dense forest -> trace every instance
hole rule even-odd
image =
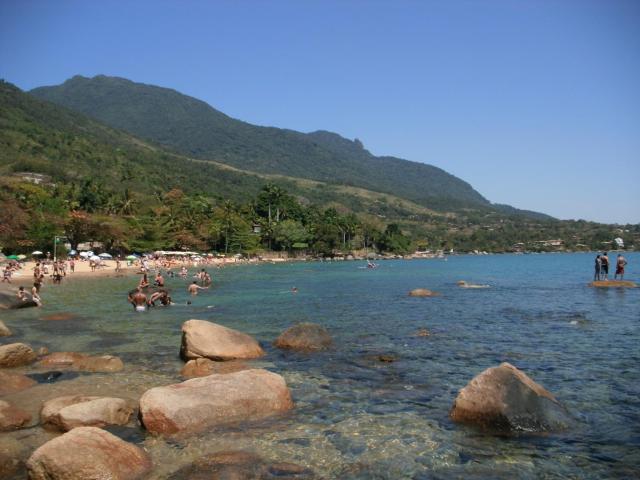
[[[627,245],[639,244],[639,226],[614,226],[582,221],[560,221],[539,215],[527,215],[509,208],[496,209],[489,205],[461,208],[458,204],[445,211],[440,203],[432,208],[388,193],[283,175],[257,173],[214,162],[184,156],[99,123],[71,110],[37,99],[4,82],[0,84],[0,241],[3,253],[27,253],[35,249],[51,251],[54,236],[66,236],[72,245],[87,241],[100,242],[111,252],[181,249],[252,254],[268,251],[330,256],[358,251],[403,254],[417,250],[502,251],[606,248],[615,237],[622,237]],[[344,141],[325,132],[325,143]],[[561,245],[543,243],[550,239],[561,239]]]

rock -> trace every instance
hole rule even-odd
[[[503,363],[499,366],[487,369],[476,377],[460,391],[450,412],[451,419],[460,423],[475,425],[485,429],[501,432],[539,432],[563,430],[570,424],[570,416],[564,407],[557,401],[553,395],[509,363]]]
[[[311,480],[317,478],[311,470],[296,464],[282,462],[276,463],[270,463],[255,454],[242,451],[224,451],[205,456],[197,460],[191,465],[182,468],[173,474],[170,478],[176,480],[220,480],[224,479],[243,480],[268,480],[282,479]]]
[[[134,410],[132,402],[119,398],[75,395],[59,397],[46,401],[41,409],[40,416],[43,425],[65,431],[82,426],[90,426],[101,427],[109,425],[127,425]]]
[[[0,292],[0,309],[19,309],[24,308],[35,307],[39,306],[35,302],[31,300],[23,301],[19,300],[15,294],[11,294],[4,292]]]
[[[37,353],[38,357],[42,357],[49,354],[50,353],[47,347],[40,347]]]
[[[123,370],[124,365],[120,358],[111,355],[97,356],[93,357],[82,353],[74,352],[54,352],[44,357],[40,360],[39,365],[45,367],[49,367],[64,368],[62,367],[72,368],[80,371],[109,373]]]
[[[267,416],[288,410],[293,407],[291,396],[284,379],[280,375],[260,369],[252,369],[226,374],[215,374],[204,377],[192,379],[179,384],[153,388],[144,393],[140,400],[140,414],[143,425],[151,432],[158,434],[192,433],[207,428]]]
[[[462,280],[457,282],[457,285],[461,287],[462,288],[477,289],[490,288],[490,285],[470,284],[465,281]]]
[[[41,317],[41,320],[48,321],[64,321],[77,319],[77,316],[71,313],[65,312],[61,312],[63,313],[58,313],[46,315]]]
[[[417,331],[416,332],[414,336],[421,337],[427,337],[431,335],[427,328],[422,328]]]
[[[12,334],[11,330],[0,320],[0,337],[2,337],[11,336]]]
[[[612,288],[610,287],[619,288],[636,288],[637,284],[633,281],[621,280],[609,280],[605,281],[594,281],[589,284],[590,287],[605,288]]]
[[[16,367],[30,364],[36,360],[36,354],[31,347],[23,343],[13,343],[6,345],[0,346],[0,367]]]
[[[24,411],[14,406],[8,402],[0,400],[0,431],[8,431],[20,428],[26,424],[31,420],[31,415]]]
[[[262,356],[264,352],[256,340],[244,333],[210,322],[199,320],[188,320],[182,326],[182,342],[180,354],[184,360],[194,359],[202,357],[220,361],[235,359],[250,359]]]
[[[30,480],[133,480],[143,477],[151,470],[152,465],[148,454],[138,447],[124,441],[104,430],[93,427],[78,427],[44,444],[33,453],[26,464]]]
[[[301,323],[290,327],[286,330],[278,337],[274,343],[275,346],[282,349],[289,349],[299,351],[315,351],[324,350],[330,347],[332,343],[332,338],[325,328],[312,323]]]
[[[35,380],[23,375],[9,373],[0,371],[0,396],[15,393],[27,389],[37,384]]]
[[[208,376],[215,373],[220,374],[226,374],[249,369],[250,367],[244,363],[239,361],[216,362],[206,358],[198,358],[193,360],[189,360],[184,366],[181,371],[181,375],[188,378]]]
[[[431,291],[431,290],[419,288],[420,289],[415,289],[409,292],[409,296],[416,297],[432,297],[439,296],[440,294],[436,292]]]
[[[396,361],[396,360],[395,356],[386,354],[382,354],[377,357],[380,362],[387,363],[392,363]]]

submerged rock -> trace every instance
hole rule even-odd
[[[37,384],[36,381],[24,375],[14,374],[6,372],[0,371],[0,396],[15,393],[31,387]]]
[[[553,395],[515,367],[508,363],[503,363],[499,366],[487,369],[476,377],[460,391],[450,412],[451,419],[456,422],[469,424],[497,432],[537,432],[556,431],[566,429],[571,421],[569,414]]]
[[[152,465],[148,454],[138,447],[122,440],[108,432],[96,427],[78,427],[44,444],[33,453],[27,462],[27,466],[30,480],[133,480],[141,478],[151,470]]]
[[[0,337],[2,337],[11,336],[12,334],[11,330],[5,325],[3,321],[0,320]]]
[[[422,329],[417,330],[414,336],[421,337],[427,337],[431,335],[431,334],[428,329],[424,328],[420,328]]]
[[[40,358],[39,365],[45,367],[70,368],[75,369],[80,371],[109,373],[123,370],[124,365],[121,359],[115,356],[108,355],[98,356],[90,356],[86,354],[75,352],[55,352]]]
[[[244,370],[251,369],[248,365],[240,361],[217,362],[206,358],[198,358],[193,360],[189,360],[184,366],[181,371],[181,375],[188,378],[208,376],[215,373],[220,374],[226,374]]]
[[[260,369],[252,369],[226,374],[217,374],[189,380],[179,384],[153,388],[144,393],[140,400],[140,412],[142,423],[150,432],[160,434],[192,433],[210,427],[263,417],[286,411],[293,407],[291,396],[285,381],[280,375]]]
[[[8,431],[21,428],[31,420],[31,415],[24,411],[14,406],[8,402],[0,400],[0,431]]]
[[[43,425],[65,431],[82,426],[90,426],[101,427],[109,425],[127,425],[134,410],[132,402],[119,398],[73,395],[54,398],[45,402],[40,413],[41,421]]]
[[[604,281],[594,281],[589,284],[590,287],[605,288],[636,288],[637,284],[633,281],[621,280],[606,280]]]
[[[416,297],[431,297],[440,296],[440,294],[427,289],[419,288],[420,289],[415,289],[409,292],[409,296]]]
[[[41,320],[48,321],[63,321],[74,320],[78,318],[77,316],[71,313],[65,312],[60,312],[62,313],[57,313],[46,315],[41,317]]]
[[[246,334],[214,323],[201,320],[187,320],[182,326],[182,341],[180,355],[185,360],[193,359],[202,357],[220,361],[236,359],[249,359],[261,357],[265,353],[256,340]]]
[[[490,285],[482,284],[470,284],[463,280],[457,282],[457,285],[462,288],[475,289],[491,288],[490,287]]]
[[[286,330],[275,340],[274,344],[277,348],[308,352],[324,350],[330,347],[332,343],[332,338],[325,328],[316,324],[310,323],[301,323],[290,327]]]
[[[6,345],[0,346],[0,367],[14,367],[26,365],[33,363],[36,360],[37,356],[33,349],[30,346],[23,343],[13,343]]]
[[[205,456],[197,460],[191,465],[180,469],[171,476],[170,480],[207,480],[214,479],[253,480],[290,479],[311,480],[317,478],[311,470],[299,465],[284,462],[272,463],[266,461],[257,455],[249,452],[239,451],[224,451]]]

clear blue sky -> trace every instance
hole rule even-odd
[[[582,218],[610,223],[640,223],[640,0],[384,1],[56,1],[2,0],[0,7],[0,76],[24,89],[60,83],[74,75],[108,74],[176,89],[203,100],[231,116],[254,123],[308,131],[324,129],[362,140],[370,151],[437,165],[467,181],[492,201],[545,212],[561,218]]]

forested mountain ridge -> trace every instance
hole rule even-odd
[[[446,211],[469,207],[491,207],[490,203],[467,183],[437,167],[390,157],[376,157],[362,147],[361,143],[345,139],[336,134],[321,131],[308,134],[280,128],[255,126],[232,118],[203,102],[170,89],[137,83],[125,79],[100,75],[92,78],[76,76],[58,86],[40,87],[29,92],[36,97],[56,103],[94,118],[106,124],[192,157],[216,161],[249,171],[312,179],[339,185],[350,185],[402,197],[430,208]]]

